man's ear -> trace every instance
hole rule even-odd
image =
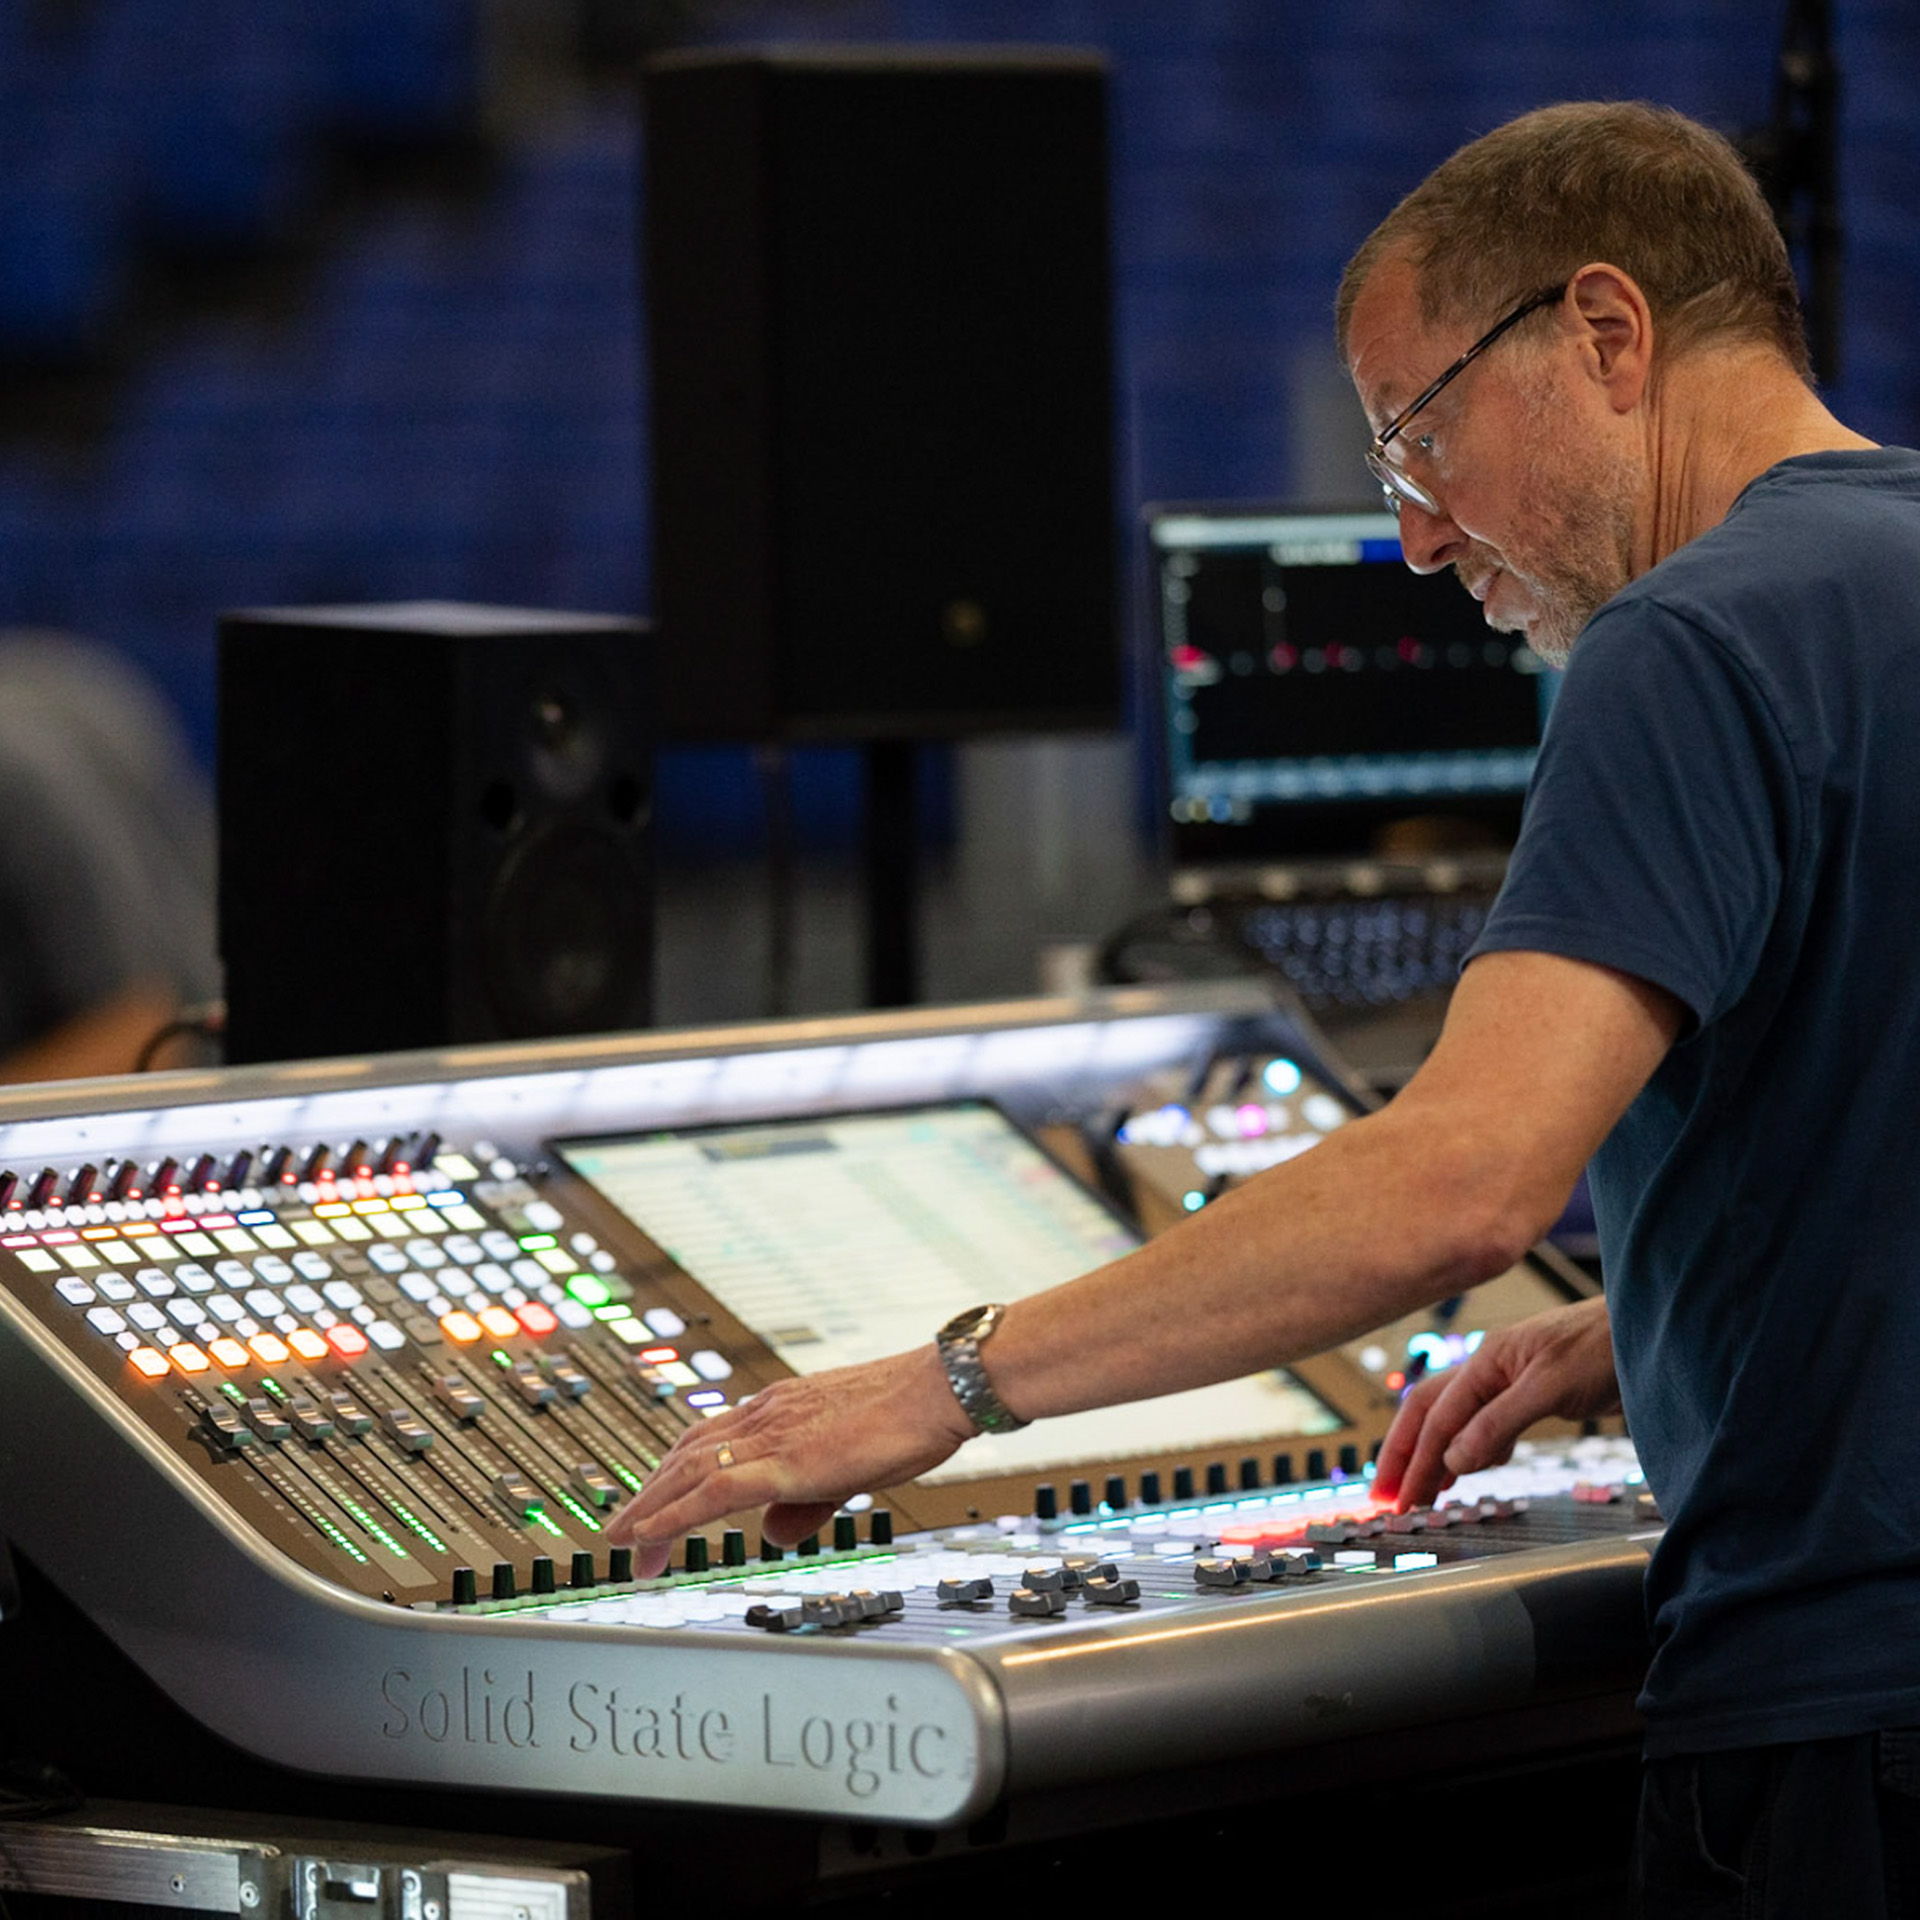
[[[1580,268],[1569,282],[1570,303],[1563,310],[1563,323],[1579,330],[1583,366],[1591,377],[1605,387],[1615,411],[1627,412],[1640,403],[1651,379],[1654,327],[1648,298],[1631,275],[1611,264],[1596,261]]]

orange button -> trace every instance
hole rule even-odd
[[[478,1317],[482,1327],[497,1338],[513,1337],[521,1331],[520,1323],[512,1313],[501,1307],[487,1307],[481,1311]]]
[[[348,1322],[340,1322],[326,1330],[326,1339],[335,1352],[344,1358],[357,1358],[368,1350],[369,1342],[365,1333],[357,1326]]]
[[[678,1360],[679,1356],[675,1348],[668,1346],[662,1346],[646,1349],[638,1356],[641,1362],[648,1364],[665,1364]]]
[[[248,1344],[254,1355],[264,1364],[277,1365],[284,1363],[290,1356],[289,1346],[276,1334],[264,1332],[251,1337]]]
[[[191,1343],[180,1343],[169,1349],[169,1357],[174,1365],[183,1373],[193,1374],[206,1371],[209,1365],[208,1357],[198,1346]]]
[[[164,1376],[170,1370],[167,1356],[155,1348],[139,1347],[130,1352],[129,1359],[134,1368],[150,1379]]]
[[[465,1311],[453,1311],[441,1317],[440,1324],[443,1331],[449,1339],[463,1343],[469,1343],[481,1338],[483,1330],[479,1321]]]
[[[288,1342],[293,1351],[301,1357],[310,1360],[322,1358],[329,1352],[328,1342],[323,1335],[310,1328],[300,1328],[288,1335]]]
[[[221,1337],[209,1343],[209,1351],[213,1359],[223,1367],[230,1369],[238,1369],[249,1364],[251,1356],[246,1346],[236,1339],[229,1337]]]
[[[554,1331],[558,1324],[557,1316],[545,1304],[535,1301],[527,1301],[515,1310],[519,1323],[528,1333],[543,1336]]]

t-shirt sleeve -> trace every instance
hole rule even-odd
[[[1507,880],[1467,961],[1494,950],[1539,950],[1615,968],[1660,986],[1681,1000],[1697,1028],[1737,1001],[1756,967],[1798,832],[1798,789],[1789,739],[1752,668],[1724,641],[1656,603],[1638,599],[1602,612],[1583,634],[1550,715]]]

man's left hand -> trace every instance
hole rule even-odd
[[[952,1393],[936,1350],[930,1346],[879,1361],[776,1382],[725,1413],[688,1429],[608,1529],[609,1540],[635,1546],[638,1577],[657,1577],[678,1539],[728,1515],[764,1506],[763,1533],[772,1543],[789,1546],[820,1530],[848,1497],[912,1480],[943,1462],[975,1431]]]

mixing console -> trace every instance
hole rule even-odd
[[[1364,1463],[1394,1401],[1381,1367],[1359,1354],[970,1443],[942,1473],[850,1503],[826,1538],[779,1557],[742,1517],[686,1544],[668,1578],[638,1584],[605,1524],[680,1431],[769,1380],[914,1342],[959,1306],[1048,1286],[1137,1244],[1138,1226],[1207,1201],[1195,1154],[1213,1120],[1297,1152],[1360,1109],[1338,1070],[1256,995],[1220,990],[232,1072],[0,1095],[0,1514],[18,1546],[191,1714],[242,1746],[292,1766],[356,1777],[954,1822],[1011,1790],[1384,1726],[1531,1697],[1556,1595],[1618,1589],[1630,1618],[1649,1531],[1623,1442],[1544,1452],[1426,1516],[1376,1513]],[[1553,1268],[1508,1275],[1503,1314],[1562,1297]],[[1201,1114],[1176,1126],[1169,1088]]]

